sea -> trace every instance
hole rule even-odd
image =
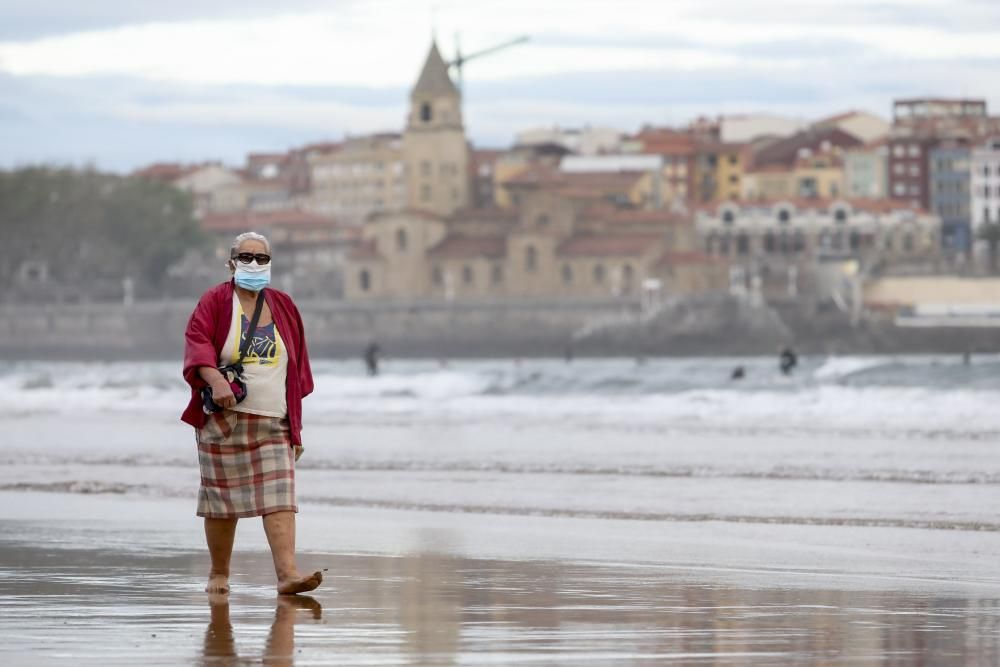
[[[304,400],[304,456],[300,463],[299,495],[302,503],[344,507],[382,507],[440,512],[692,521],[891,526],[997,531],[1000,482],[1000,357],[903,356],[804,358],[792,374],[784,375],[773,358],[551,359],[442,361],[384,360],[379,376],[369,377],[359,360],[315,360],[315,392]],[[0,372],[0,413],[6,437],[0,452],[0,490],[194,499],[198,482],[193,430],[178,419],[189,395],[177,362],[80,363],[24,361],[9,363]],[[743,379],[730,379],[736,366],[744,370]]]
[[[104,363],[13,361],[0,368],[0,634],[13,639],[0,649],[3,664],[230,664],[217,655],[296,658],[294,664],[394,665],[733,664],[997,664],[1000,647],[1000,356],[808,357],[789,376],[780,372],[777,358],[384,360],[379,376],[368,377],[360,360],[314,360],[315,392],[304,400],[304,454],[296,469],[299,566],[325,570],[326,581],[298,612],[274,594],[270,557],[259,520],[239,522],[231,602],[206,604],[203,583],[208,564],[196,502],[199,479],[193,428],[178,421],[189,395],[178,361]]]

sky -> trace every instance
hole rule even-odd
[[[985,98],[993,109],[1000,109],[1000,2],[989,0],[583,0],[564,1],[476,0],[425,2],[418,0],[173,0],[169,3],[126,0],[0,0],[0,168],[46,163],[126,171],[154,162],[218,160],[240,166],[248,152],[272,151],[376,131],[402,130],[410,91],[434,36],[445,58],[453,57],[457,42],[466,54],[527,34],[530,41],[469,62],[464,69],[465,130],[477,147],[508,147],[519,130],[547,126],[609,126],[632,132],[645,124],[680,125],[700,115],[770,112],[808,120],[850,109],[864,109],[888,118],[893,98],[935,95]]]

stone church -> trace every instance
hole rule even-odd
[[[685,210],[657,207],[646,172],[602,172],[566,173],[549,164],[533,164],[503,183],[513,205],[509,208],[470,208],[470,150],[464,131],[461,96],[436,45],[432,46],[410,97],[410,108],[403,141],[408,207],[403,211],[374,213],[364,222],[361,244],[349,255],[344,276],[345,296],[351,300],[415,298],[442,299],[612,297],[635,298],[644,290],[661,296],[727,288],[729,278],[725,264],[700,252],[692,214]]]

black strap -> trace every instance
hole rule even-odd
[[[245,336],[240,347],[240,356],[238,361],[235,365],[238,369],[242,373],[242,363],[247,354],[258,324],[265,300],[264,296],[266,288],[258,292],[255,308]]]

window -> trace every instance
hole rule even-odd
[[[537,271],[537,249],[533,246],[527,246],[525,249],[525,266],[527,271],[532,272]]]
[[[465,285],[472,285],[474,282],[474,274],[473,270],[471,266],[465,265],[462,269],[462,280]]]
[[[983,176],[988,177],[990,176],[990,168],[988,164],[983,166]]]
[[[728,256],[730,252],[731,238],[728,233],[722,236],[720,246],[720,254]]]
[[[787,209],[783,209],[779,210],[778,215],[778,221],[783,224],[787,224],[790,219],[790,213]]]
[[[787,230],[782,230],[779,236],[778,243],[779,248],[781,253],[785,255],[789,254],[791,252],[792,246]]]
[[[912,252],[914,248],[914,239],[912,233],[906,233],[903,238],[903,250],[908,253]]]
[[[423,122],[430,122],[432,119],[432,108],[430,103],[425,102],[420,105],[420,120]]]
[[[899,144],[893,145],[893,155],[896,157],[903,157],[905,153],[905,149],[903,145]]]
[[[847,214],[845,210],[839,207],[835,212],[834,217],[835,221],[839,223],[845,223],[847,218]]]
[[[832,248],[838,251],[843,249],[844,241],[843,232],[839,230],[832,234],[831,244]]]
[[[861,237],[860,233],[856,231],[852,231],[850,234],[850,249],[853,251],[858,251],[861,246]]]
[[[606,272],[605,267],[601,264],[596,264],[593,269],[593,278],[595,283],[602,284],[604,281]]]
[[[491,275],[491,283],[494,285],[500,285],[503,281],[503,269],[502,265],[496,264],[492,266]]]
[[[908,153],[910,157],[920,157],[920,148],[918,144],[910,144],[908,148]]]
[[[920,173],[920,168],[918,164],[910,164],[910,177],[919,177]]]
[[[738,156],[734,154],[733,154],[729,156],[729,161],[730,165],[737,165],[739,160]]]
[[[633,286],[634,278],[634,268],[630,265],[624,265],[622,272],[622,287],[624,292],[630,292]]]
[[[542,214],[536,217],[536,225],[540,227],[544,227],[549,225],[550,221],[549,216]]]
[[[805,249],[805,238],[803,232],[800,230],[795,230],[793,237],[793,248],[794,252],[799,253],[803,252]]]
[[[440,266],[435,265],[432,270],[432,281],[435,286],[441,286],[443,283],[443,274],[442,270]]]
[[[422,161],[420,167],[420,172],[423,177],[430,177],[432,172],[432,164],[428,161]]]
[[[421,186],[421,202],[430,202],[432,193],[431,187],[427,185]]]
[[[734,221],[734,215],[731,210],[727,210],[723,212],[722,221],[726,224],[732,224]]]
[[[748,254],[749,250],[749,237],[745,233],[741,233],[737,238],[736,245],[737,250],[737,254],[742,255]]]
[[[893,186],[893,191],[894,195],[899,196],[905,196],[906,188],[905,184],[897,182]]]
[[[564,284],[571,284],[573,281],[573,274],[572,267],[568,264],[563,264],[561,271],[562,280]]]
[[[408,240],[407,233],[405,229],[399,228],[396,233],[396,241],[397,249],[401,252],[405,252],[407,249]]]
[[[764,248],[765,252],[771,253],[775,251],[775,237],[772,231],[767,231],[764,237]]]
[[[893,166],[893,173],[897,175],[902,175],[905,171],[905,165],[900,162],[895,162]]]
[[[359,286],[362,292],[368,292],[371,287],[371,278],[368,270],[364,269],[359,274]]]
[[[709,254],[713,254],[716,252],[717,240],[717,236],[714,232],[708,235],[706,242],[706,252]]]

